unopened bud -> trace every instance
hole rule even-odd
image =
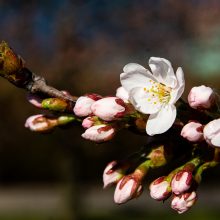
[[[45,132],[49,131],[54,128],[57,124],[57,120],[55,119],[49,119],[44,116],[45,115],[40,114],[39,115],[35,115],[31,116],[26,120],[25,127],[30,129],[31,131],[40,132]]]
[[[113,168],[118,165],[116,161],[112,161],[112,162],[108,164],[103,173],[103,178],[104,188],[106,188],[118,182],[124,175],[125,170],[120,167],[115,169]]]
[[[195,109],[206,109],[211,108],[215,101],[215,95],[212,89],[212,88],[201,85],[203,86],[193,87],[191,90],[188,96],[188,101],[190,106]]]
[[[188,171],[179,171],[173,178],[171,184],[172,192],[176,194],[177,195],[178,195],[186,191],[191,187],[193,179],[192,173]]]
[[[5,75],[6,77],[12,74],[14,74],[24,67],[24,64],[22,59],[15,53],[14,52],[9,46],[6,42],[2,41],[0,44],[0,75],[4,77]]]
[[[115,203],[120,204],[125,203],[130,200],[134,198],[137,198],[142,192],[143,187],[141,181],[142,183],[142,179],[140,179],[134,175],[131,174],[131,175],[124,176],[117,184],[114,195],[114,199]]]
[[[99,143],[111,140],[114,136],[116,131],[112,126],[108,125],[96,125],[87,129],[82,135],[82,137],[88,140],[93,141]]]
[[[166,176],[162,176],[164,177],[160,177],[155,180],[151,183],[149,188],[150,190],[150,196],[154,199],[158,201],[164,200],[168,198],[171,194],[171,190],[170,183],[166,180]]]
[[[91,106],[93,103],[101,98],[102,97],[96,94],[87,94],[89,95],[82,96],[78,98],[76,102],[73,110],[75,114],[76,115],[80,117],[84,117],[90,115],[92,113]]]
[[[128,103],[129,101],[128,102],[129,98],[129,95],[127,91],[122,87],[119,87],[116,91],[116,97],[121,98],[124,102]]]
[[[212,146],[216,147],[220,147],[220,119],[215,119],[217,120],[214,120],[210,122],[206,125],[205,126],[203,131],[204,137],[207,143]]]
[[[43,99],[37,95],[32,93],[28,93],[27,98],[28,102],[32,104],[33,105],[38,108],[42,108],[41,102],[42,104]]]
[[[95,102],[91,107],[93,114],[106,121],[112,121],[124,116],[126,113],[126,105],[122,99],[115,97],[106,97]]]
[[[63,112],[68,109],[68,104],[71,104],[65,100],[58,98],[46,98],[48,99],[44,99],[41,104],[44,109],[48,109],[52,111],[56,111]]]
[[[198,122],[190,122],[188,123],[183,127],[181,132],[181,136],[185,138],[189,141],[194,142],[199,142],[203,140],[204,140],[203,133],[203,125]]]
[[[164,149],[164,145],[159,145],[159,146],[153,149],[152,150],[148,155],[147,158],[149,158],[151,161],[151,167],[154,168],[159,167],[166,164],[167,160],[167,156]]]
[[[24,62],[21,57],[16,54],[9,46],[6,42],[2,41],[0,44],[0,75],[18,87],[22,87],[23,89],[31,80],[32,82],[32,74],[28,69],[24,67]]]
[[[87,129],[93,126],[95,122],[95,117],[91,116],[87,117],[82,121],[82,124],[83,128]]]
[[[181,214],[189,210],[195,203],[197,199],[197,196],[195,191],[191,192],[187,192],[180,195],[179,196],[175,195],[174,196],[171,203],[171,208],[175,210],[180,214]]]
[[[56,120],[57,120],[57,126],[60,126],[68,124],[74,121],[75,121],[79,120],[73,115],[63,115],[59,116]]]

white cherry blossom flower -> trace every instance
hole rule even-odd
[[[145,114],[150,114],[149,118],[147,122],[146,129],[147,134],[151,135],[160,134],[165,132],[171,127],[175,120],[176,116],[176,109],[175,105],[176,101],[180,98],[184,90],[185,85],[184,74],[181,67],[178,68],[175,75],[172,67],[170,62],[163,58],[151,57],[149,61],[149,65],[152,71],[152,73],[139,64],[134,63],[130,63],[125,66],[123,70],[124,72],[120,75],[121,83],[122,85],[129,94],[129,100],[134,106],[137,110]]]

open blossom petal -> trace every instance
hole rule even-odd
[[[176,107],[173,105],[167,105],[166,107],[161,109],[158,113],[152,114],[150,115],[148,120],[147,123],[146,130],[147,134],[152,135],[164,133],[166,131],[171,127],[175,120],[176,116]]]
[[[141,112],[147,114],[151,114],[155,113],[159,111],[162,105],[152,93],[146,93],[146,92],[143,88],[137,87],[130,91],[130,101],[135,107],[136,105],[136,109]]]
[[[181,67],[180,66],[177,70],[176,74],[177,80],[177,89],[172,90],[170,102],[172,104],[176,103],[176,102],[182,95],[184,91],[185,87],[185,82],[184,75],[183,71]]]
[[[123,87],[119,87],[116,91],[116,97],[121,98],[124,102],[128,103],[129,98],[129,94],[128,93]]]
[[[130,63],[126,65],[125,65],[123,69],[124,72],[131,72],[140,70],[141,71],[146,71],[146,69],[142,66],[136,63]]]
[[[149,65],[152,71],[154,76],[158,79],[159,82],[164,84],[172,88],[175,88],[177,82],[176,77],[174,73],[173,69],[170,62],[167,60],[163,58],[153,57],[151,57],[149,61]]]
[[[213,138],[211,142],[213,146],[220,146],[220,134],[217,135]]]
[[[153,81],[157,81],[155,77],[147,70],[137,70],[139,71],[134,71],[121,73],[120,78],[122,86],[126,89],[125,90],[129,92],[132,89],[136,87],[142,87],[142,88],[151,86]]]

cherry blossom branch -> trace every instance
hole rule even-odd
[[[12,50],[6,42],[2,41],[0,44],[0,76],[6,79],[11,83],[20,88],[21,88],[25,89],[31,93],[35,94],[42,94],[46,97],[54,97],[62,99],[67,101],[73,104],[77,99],[77,97],[74,97],[68,94],[66,94],[62,92],[51,86],[47,85],[46,81],[43,77],[36,74],[32,72],[27,68],[25,67],[25,63],[23,59]]]
[[[180,66],[175,73],[170,62],[163,58],[151,57],[149,61],[151,72],[141,65],[134,63],[129,63],[123,68],[123,72],[120,76],[121,86],[113,97],[103,97],[97,94],[86,94],[79,97],[72,96],[68,93],[47,85],[44,78],[33,73],[25,66],[24,60],[11,49],[6,42],[1,42],[0,47],[0,75],[14,85],[28,91],[28,101],[39,109],[46,109],[53,114],[40,114],[29,117],[24,125],[32,131],[44,133],[51,131],[56,127],[62,127],[70,123],[76,122],[84,128],[83,138],[97,143],[101,143],[111,140],[120,129],[128,129],[135,133],[146,135],[147,143],[139,151],[120,161],[112,161],[106,168],[103,175],[104,187],[116,185],[114,199],[116,203],[124,203],[139,196],[142,192],[145,176],[154,169],[171,164],[171,169],[166,176],[161,176],[150,184],[150,197],[162,202],[172,195],[171,207],[179,213],[183,213],[195,204],[197,197],[196,191],[204,171],[219,164],[220,158],[220,115],[219,111],[220,101],[219,94],[211,88],[204,85],[192,88],[188,96],[188,103],[181,99],[185,86],[184,73]]]

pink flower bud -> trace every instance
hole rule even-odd
[[[183,127],[181,132],[181,136],[185,138],[189,141],[194,142],[198,142],[204,140],[203,133],[203,125],[197,122],[190,122],[188,123]]]
[[[215,119],[217,120],[214,120],[210,122],[206,125],[205,126],[203,131],[204,137],[207,143],[212,146],[216,147],[220,147],[220,119]]]
[[[116,131],[115,130],[112,126],[108,125],[96,125],[87,129],[82,135],[82,137],[88,140],[93,141],[99,143],[107,141],[111,139],[112,139],[115,134]]]
[[[52,129],[53,127],[54,129],[55,121],[51,119],[52,120],[46,119],[44,115],[40,114],[39,115],[35,115],[31,116],[27,119],[25,123],[25,127],[30,129],[31,131],[42,132],[48,131]]]
[[[180,214],[181,214],[189,210],[195,203],[197,199],[197,196],[195,191],[189,193],[185,193],[178,196],[174,195],[174,196],[171,203],[171,208],[175,210]]]
[[[121,98],[124,102],[128,103],[129,95],[127,91],[122,87],[119,87],[116,91],[116,97]]]
[[[171,184],[172,192],[176,194],[177,195],[178,195],[188,190],[190,187],[192,183],[193,179],[192,173],[188,171],[179,171],[173,178]]]
[[[165,180],[166,176],[161,176],[163,177],[160,177],[155,180],[151,183],[149,188],[150,190],[150,196],[154,199],[159,201],[167,199],[171,194],[171,189],[170,184],[166,179]]]
[[[106,121],[111,121],[119,118],[124,116],[126,112],[126,106],[123,100],[119,98],[115,97],[106,97],[95,102],[91,107],[93,114]]]
[[[124,170],[120,168],[116,169],[113,168],[118,165],[116,161],[112,161],[112,162],[108,164],[103,173],[103,178],[104,188],[106,188],[118,182],[124,175]]]
[[[28,102],[32,104],[33,105],[38,108],[42,108],[41,102],[42,104],[43,99],[38,96],[38,95],[30,93],[28,93],[27,98]]]
[[[211,107],[214,104],[215,100],[215,95],[213,91],[210,87],[207,87],[203,85],[198,87],[193,87],[190,92],[188,96],[188,101],[190,106],[195,109],[199,109],[202,108],[207,109]]]
[[[125,203],[130,200],[134,198],[137,198],[142,192],[143,187],[141,183],[141,180],[132,175],[126,175],[128,176],[124,176],[117,184],[114,195],[114,199],[115,203],[120,204]]]
[[[84,117],[90,115],[92,113],[91,106],[96,101],[101,98],[99,95],[93,94],[87,94],[87,95],[79,97],[76,102],[74,107],[73,110],[75,114],[76,115],[80,117]]]
[[[86,117],[82,122],[82,126],[86,129],[92,127],[94,124],[94,118],[92,117]]]

